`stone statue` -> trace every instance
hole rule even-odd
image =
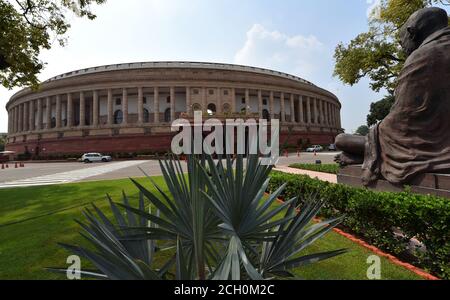
[[[418,175],[426,173],[450,173],[450,30],[446,11],[439,8],[426,8],[413,13],[400,31],[401,44],[408,57],[398,79],[398,85],[395,91],[395,102],[388,116],[381,122],[372,128],[367,137],[345,134],[337,135],[336,142],[337,148],[344,152],[335,159],[342,165],[362,164],[362,180],[365,185],[369,185],[382,177],[393,184],[407,184]]]

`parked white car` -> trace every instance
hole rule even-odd
[[[112,161],[112,157],[110,156],[105,156],[99,153],[87,153],[82,156],[81,161],[85,163],[102,162],[107,162]]]
[[[323,151],[323,147],[319,145],[313,145],[313,146],[306,149],[306,152],[319,152]]]

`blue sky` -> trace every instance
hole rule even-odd
[[[99,17],[95,21],[81,20],[73,17],[67,46],[63,49],[56,44],[51,50],[42,53],[41,59],[47,63],[46,68],[39,77],[42,80],[72,70],[98,65],[137,61],[179,60],[202,61],[245,64],[273,69],[297,75],[335,93],[340,99],[343,105],[342,115],[343,125],[347,132],[352,132],[360,125],[365,123],[370,103],[382,98],[383,94],[377,94],[371,91],[366,80],[352,87],[342,85],[337,78],[332,77],[334,61],[333,55],[336,45],[341,41],[348,42],[359,33],[367,30],[367,12],[372,4],[373,0],[191,0],[109,0],[105,5],[93,8]],[[0,88],[0,100],[3,106],[16,90],[10,91]],[[7,128],[6,110],[0,109],[0,132],[5,132]]]

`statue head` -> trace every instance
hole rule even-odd
[[[448,17],[446,11],[440,8],[434,7],[429,8],[425,8],[417,11],[409,17],[408,21],[404,24],[400,30],[401,45],[408,56],[414,52],[425,40],[429,36],[435,32],[448,26]]]

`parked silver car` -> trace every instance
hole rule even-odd
[[[323,151],[323,147],[319,145],[313,145],[305,150],[307,151],[305,152],[319,152]]]
[[[110,156],[106,156],[99,153],[87,153],[82,156],[81,161],[85,163],[102,162],[107,162],[112,161],[112,157]]]

